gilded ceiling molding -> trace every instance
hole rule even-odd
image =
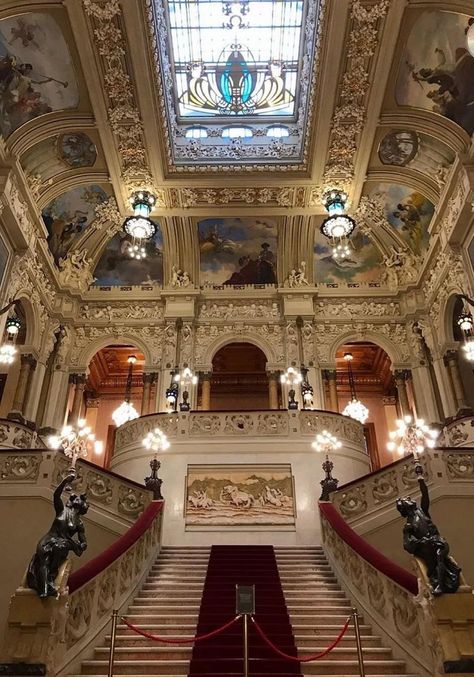
[[[224,205],[256,205],[276,207],[305,207],[307,203],[308,186],[294,186],[255,187],[221,188],[172,188],[168,190],[170,206],[185,208],[204,206],[208,207]]]
[[[104,87],[108,100],[108,116],[110,125],[114,134],[121,162],[122,178],[129,192],[139,188],[153,189],[153,180],[149,166],[145,143],[143,126],[136,100],[132,78],[127,69],[125,57],[127,52],[127,45],[121,23],[122,11],[118,0],[83,0],[83,6],[92,23],[94,35],[104,74]]]
[[[368,99],[367,95],[370,85],[369,77],[373,58],[379,44],[381,20],[385,17],[389,7],[389,0],[380,0],[377,4],[363,5],[361,0],[353,0],[351,8],[351,28],[348,40],[348,57],[345,71],[342,78],[339,102],[335,110],[327,160],[323,177],[324,187],[330,188],[336,185],[349,190],[355,169],[355,161],[358,148],[358,138],[363,129]]]

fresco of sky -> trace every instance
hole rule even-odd
[[[315,282],[328,284],[361,283],[375,282],[379,281],[380,273],[381,254],[368,237],[356,230],[351,238],[351,254],[346,259],[338,261],[332,258],[332,245],[317,227],[315,235],[314,254],[314,264]]]
[[[387,220],[417,255],[421,254],[427,247],[429,239],[428,227],[434,212],[434,205],[425,197],[411,188],[396,184],[379,183],[370,188],[370,197],[381,195],[384,200]]]
[[[409,33],[396,85],[396,99],[398,104],[421,108],[437,112],[463,127],[470,136],[474,131],[474,58],[467,50],[466,31],[469,26],[470,16],[436,10],[422,12],[417,18]]]
[[[1,103],[0,128],[4,138],[26,122],[40,115],[53,111],[78,107],[79,99],[77,82],[71,57],[63,33],[53,17],[46,13],[28,13],[0,21],[0,79]]]
[[[41,213],[49,234],[48,243],[51,251],[56,261],[65,256],[73,243],[78,238],[94,219],[96,206],[107,199],[108,195],[101,186],[93,184],[75,188],[54,199]]]
[[[161,231],[158,226],[155,236],[145,243],[146,257],[141,260],[132,259],[127,253],[127,249],[131,242],[131,238],[123,232],[116,234],[108,243],[94,271],[95,286],[111,286],[152,285],[161,285],[163,281],[163,243]]]
[[[198,225],[200,256],[201,283],[216,285],[277,284],[276,266],[277,252],[277,223],[270,219],[242,218],[213,218],[201,221]]]

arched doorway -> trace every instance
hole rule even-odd
[[[466,355],[466,351],[462,349],[466,338],[458,324],[458,320],[460,316],[466,309],[472,314],[473,309],[466,305],[462,298],[458,297],[453,305],[452,314],[452,331],[454,339],[460,344],[456,354],[453,350],[446,360],[448,369],[453,386],[453,393],[457,415],[468,413],[474,409],[474,363],[468,360]]]
[[[215,354],[212,363],[211,390],[211,410],[256,410],[269,408],[269,393],[268,376],[266,370],[267,358],[261,349],[250,343],[236,343],[227,344]]]
[[[113,449],[116,426],[112,416],[114,412],[124,399],[129,368],[128,358],[132,355],[136,357],[132,371],[131,395],[130,400],[140,415],[142,404],[144,355],[133,345],[110,345],[98,351],[90,361],[84,392],[84,399],[81,410],[81,415],[92,429],[97,439],[103,441],[105,452],[102,460],[104,467],[108,465]],[[93,458],[94,462],[101,463],[100,459]]]
[[[394,460],[386,445],[389,440],[388,433],[396,428],[395,422],[400,414],[396,384],[393,376],[391,359],[381,347],[371,342],[362,341],[360,342],[349,342],[340,347],[336,354],[336,376],[338,407],[339,413],[343,412],[351,397],[348,368],[348,364],[344,357],[346,353],[353,354],[351,364],[357,398],[368,408],[369,412],[368,418],[364,425],[364,431],[368,450],[372,464],[372,468],[376,469]]]

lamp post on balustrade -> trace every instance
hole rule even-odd
[[[151,450],[155,452],[154,458],[150,461],[151,475],[145,478],[145,486],[153,492],[153,500],[163,500],[163,497],[161,493],[162,479],[158,477],[158,472],[161,466],[161,462],[157,458],[158,452],[165,451],[169,448],[170,444],[166,436],[160,428],[156,428],[149,432],[143,441],[143,446],[147,449]]]
[[[77,461],[81,458],[87,458],[90,449],[93,448],[94,452],[99,455],[103,453],[103,442],[95,439],[94,435],[84,419],[79,419],[76,429],[69,425],[63,428],[59,435],[51,436],[48,440],[48,447],[55,449],[62,449],[64,453],[71,461],[70,471],[75,473],[75,468]]]
[[[334,465],[329,457],[329,453],[341,448],[342,444],[337,438],[326,430],[321,431],[323,432],[317,434],[312,446],[317,452],[324,453],[326,457],[322,465],[322,467],[325,473],[325,477],[321,481],[322,492],[319,501],[330,501],[330,492],[337,490],[338,486],[338,479],[332,477],[332,472]]]

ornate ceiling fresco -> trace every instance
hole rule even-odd
[[[192,286],[207,288],[249,284],[282,284],[303,265],[305,281],[331,288],[383,287],[414,282],[437,245],[442,210],[455,204],[456,187],[462,184],[460,160],[472,162],[471,135],[474,130],[474,58],[467,49],[466,32],[474,15],[474,1],[452,3],[387,0],[274,0],[227,2],[220,0],[81,0],[63,3],[51,0],[28,6],[16,0],[0,0],[0,153],[3,165],[15,172],[16,187],[38,218],[42,246],[52,270],[60,273],[72,255],[89,267],[89,280],[95,277],[94,294],[102,287],[168,285],[174,273],[186,271]],[[130,211],[129,196],[134,189],[149,189],[158,197],[152,216],[158,228],[142,262],[126,258],[127,237],[121,232],[121,222]],[[318,230],[325,214],[321,196],[329,188],[343,188],[349,193],[349,213],[357,222],[348,258],[335,262],[329,241]]]

